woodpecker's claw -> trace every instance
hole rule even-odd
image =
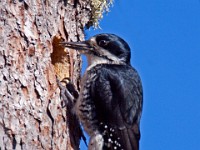
[[[77,92],[74,86],[71,82],[69,78],[65,78],[61,81],[58,80],[58,78],[56,78],[58,86],[60,89],[60,93],[62,98],[64,102],[64,104],[62,106],[64,107],[70,105],[70,106],[74,106],[75,103],[77,98],[78,98],[78,90]]]
[[[73,136],[72,140],[76,137],[80,136],[83,140],[87,147],[87,145],[86,139],[80,127],[81,126],[76,126],[79,125],[78,119],[76,115],[72,110],[73,110],[74,106],[79,95],[78,91],[76,90],[74,85],[73,84],[70,80],[70,78],[65,78],[61,81],[60,82],[58,78],[56,78],[57,83],[59,88],[60,88],[60,93],[62,100],[63,98],[64,104],[63,103],[62,107],[67,107],[67,110],[69,110],[68,115],[70,122],[69,122],[70,134],[71,135]],[[74,143],[73,141],[72,143]],[[77,132],[74,132],[75,131]]]

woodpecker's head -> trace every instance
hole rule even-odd
[[[89,40],[80,42],[62,42],[62,44],[66,47],[78,50],[80,51],[80,53],[84,54],[87,56],[89,64],[90,65],[94,63],[100,63],[119,64],[130,64],[130,48],[128,44],[121,38],[113,34],[99,34],[90,38]]]

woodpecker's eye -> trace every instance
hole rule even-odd
[[[99,41],[98,45],[102,47],[106,46],[108,43],[108,42],[104,40],[100,40],[102,41]]]

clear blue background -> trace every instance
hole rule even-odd
[[[144,104],[141,125],[141,133],[140,150],[200,150],[200,0],[131,0],[127,1],[121,0],[115,0],[114,6],[110,8],[110,12],[106,15],[100,23],[102,30],[92,30],[86,31],[87,38],[99,33],[114,33],[125,39],[130,45],[132,52],[132,56],[131,60],[132,64],[139,72],[143,82],[144,94]],[[85,150],[86,148],[82,142],[81,145],[81,150]]]

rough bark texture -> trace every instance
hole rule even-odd
[[[70,122],[69,117],[66,116],[67,112],[66,107],[62,108],[61,104],[60,91],[57,85],[55,75],[59,77],[60,80],[65,77],[71,77],[72,81],[78,85],[80,73],[80,56],[74,51],[66,51],[58,45],[59,40],[63,39],[69,41],[78,41],[84,39],[83,29],[85,25],[89,20],[90,12],[90,5],[89,0],[80,0],[77,4],[72,0],[64,1],[56,0],[52,1],[46,0],[28,0],[24,1],[6,0],[1,0],[0,3],[0,149],[47,149],[76,149],[80,139],[75,138],[75,146],[70,138],[69,124],[66,122]]]

